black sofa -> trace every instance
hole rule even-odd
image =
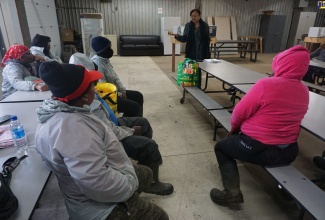
[[[163,48],[163,44],[161,41],[160,36],[154,35],[120,35],[119,40],[119,52],[120,56],[162,56],[164,53]]]

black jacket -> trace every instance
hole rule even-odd
[[[200,20],[200,32],[197,39],[196,40],[195,33],[195,26],[193,22],[192,21],[188,22],[185,26],[184,33],[184,35],[182,36],[175,37],[178,41],[185,42],[186,42],[185,58],[189,58],[195,60],[199,60],[208,59],[211,57],[210,48],[210,40],[209,29],[209,25],[201,19]],[[201,46],[198,46],[198,54],[197,51],[197,42],[199,42]]]

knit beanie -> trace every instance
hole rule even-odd
[[[96,36],[98,37],[93,38],[91,44],[91,45],[93,49],[96,53],[97,54],[99,54],[103,52],[107,49],[111,47],[111,42],[110,40],[106,38],[101,36]]]
[[[75,65],[71,64],[61,64],[55,61],[51,61],[47,62],[43,62],[39,68],[39,73],[41,78],[46,84],[49,88],[53,95],[53,96],[66,103],[79,97],[86,91],[89,86],[91,82],[98,80],[102,78],[102,74],[100,72],[92,70],[88,70],[82,66]]]
[[[46,48],[49,42],[51,42],[51,38],[47,36],[36,34],[33,39],[31,45],[32,46],[42,47]]]

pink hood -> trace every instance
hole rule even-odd
[[[310,55],[308,50],[304,47],[300,45],[297,45],[277,54],[274,58],[272,64],[272,68],[274,73],[274,77],[282,77],[290,79],[295,79],[302,80],[303,77],[306,73],[308,69],[310,60]]]

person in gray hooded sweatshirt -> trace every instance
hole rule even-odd
[[[90,105],[93,101],[95,93],[95,82],[101,77],[101,73],[94,71],[88,71],[85,67],[69,64],[60,64],[54,61],[41,63],[40,74],[42,80],[47,83],[49,88],[53,95],[51,99],[45,100],[37,110],[37,114],[39,123],[35,137],[36,148],[46,165],[57,177],[61,191],[64,197],[67,210],[71,219],[86,220],[137,219],[148,219],[169,220],[168,216],[165,211],[153,203],[140,198],[139,194],[150,186],[152,175],[151,170],[144,166],[132,164],[112,130],[96,116],[90,112]]]
[[[117,101],[118,105],[117,107],[118,112],[122,112],[125,117],[143,117],[143,106],[144,100],[142,92],[131,90],[127,90],[119,78],[117,74],[114,70],[112,65],[110,59],[113,55],[114,51],[112,49],[110,40],[101,36],[99,36],[92,39],[91,45],[94,52],[90,56],[91,60],[98,66],[98,71],[102,73],[103,77],[98,81],[102,82],[106,82],[114,84],[117,88],[118,94]]]
[[[153,173],[153,180],[150,188],[145,192],[160,195],[169,195],[173,193],[173,185],[169,183],[163,183],[159,181],[159,166],[162,162],[161,154],[158,148],[158,144],[152,139],[152,128],[148,120],[142,117],[121,117],[117,118],[117,125],[112,122],[111,118],[116,116],[114,114],[110,114],[105,107],[96,97],[90,106],[92,112],[100,118],[114,132],[118,139],[122,144],[128,156],[133,159],[138,161],[138,163],[150,167]],[[69,63],[85,66],[92,71],[95,67],[92,61],[86,55],[79,53],[75,53],[70,57]]]

